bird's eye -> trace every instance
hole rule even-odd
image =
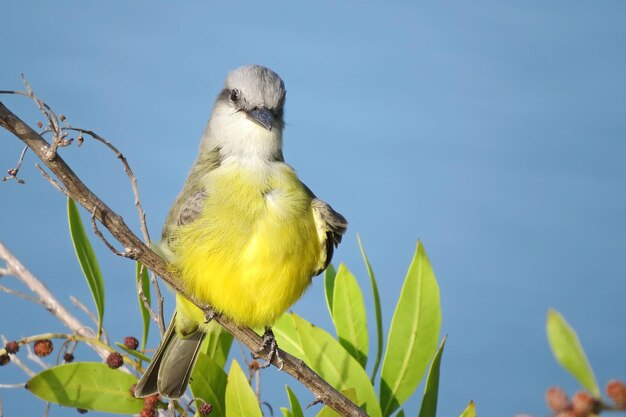
[[[239,101],[240,97],[240,93],[239,90],[236,89],[232,89],[230,95],[230,99],[232,102],[236,102]]]

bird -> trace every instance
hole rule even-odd
[[[168,213],[160,241],[154,248],[168,263],[169,268],[180,278],[179,287],[198,302],[212,306],[215,312],[227,317],[238,325],[265,329],[264,340],[275,348],[271,325],[302,296],[314,277],[322,273],[327,267],[348,226],[347,220],[327,203],[318,198],[298,177],[294,169],[284,161],[283,150],[284,109],[286,92],[283,80],[271,69],[258,65],[246,65],[229,72],[223,88],[217,97],[201,140],[197,157],[180,192]],[[211,329],[202,310],[179,293],[176,297],[176,311],[150,364],[135,388],[135,396],[144,397],[157,393],[166,398],[176,399],[184,395],[203,339]]]

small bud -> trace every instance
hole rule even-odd
[[[68,352],[66,352],[63,357],[63,358],[66,363],[70,363],[74,361],[75,358],[73,354]]]
[[[550,409],[555,413],[566,410],[569,405],[569,401],[566,394],[564,390],[558,387],[552,387],[546,390],[545,399],[547,404]]]
[[[17,183],[20,184],[24,184],[25,182],[25,181],[21,179],[17,179]]]
[[[81,146],[82,145],[84,141],[84,136],[83,138],[82,134],[79,134],[77,138],[78,146]]]
[[[43,128],[43,123],[41,121],[37,121],[36,123],[39,128]]]
[[[198,411],[201,416],[205,416],[209,415],[212,411],[213,408],[211,404],[206,402],[204,402],[199,406]]]
[[[86,409],[78,408],[76,409],[79,414],[85,414],[89,411]]]
[[[51,340],[47,339],[42,339],[44,340],[39,340],[34,342],[34,352],[37,356],[42,357],[48,356],[53,350],[53,344]]]
[[[156,415],[155,410],[156,409],[143,408],[140,414],[140,417],[153,417]]]
[[[7,343],[6,342],[5,349],[8,354],[16,354],[19,350],[19,344],[15,341],[11,341]]]
[[[121,354],[117,352],[113,352],[107,357],[106,362],[108,366],[112,369],[116,369],[120,367],[124,364],[123,358]]]
[[[12,176],[16,176],[18,171],[16,170],[18,169],[13,168],[8,170],[7,171],[8,175]]]
[[[609,381],[606,386],[606,391],[607,395],[618,407],[622,408],[626,408],[626,384],[619,380],[615,379]]]
[[[124,344],[128,349],[135,350],[138,348],[139,344],[138,340],[135,337],[131,336],[127,336],[124,340]]]
[[[10,361],[10,357],[7,353],[0,355],[0,366],[4,366],[8,364]]]
[[[575,415],[579,417],[585,417],[589,415],[594,411],[597,406],[597,402],[591,395],[586,392],[582,391],[578,391],[572,398],[572,409]]]
[[[66,119],[65,115],[61,114],[60,113],[59,118],[61,121],[65,121]]]

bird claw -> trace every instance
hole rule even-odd
[[[275,360],[279,370],[283,370],[284,362],[279,354],[278,347],[277,343],[271,328],[267,327],[263,336],[263,343],[260,349],[255,352],[251,353],[253,359],[262,359],[266,362],[260,365],[259,364],[259,368],[265,368],[269,367],[274,360]]]

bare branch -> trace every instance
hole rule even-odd
[[[183,291],[178,278],[158,255],[141,241],[128,227],[120,216],[114,212],[82,182],[58,154],[49,157],[52,146],[0,102],[0,125],[12,133],[30,147],[33,151],[65,186],[69,196],[82,205],[89,213],[93,212],[95,216],[128,251],[132,251],[134,257],[163,278],[170,286],[208,314],[212,311],[210,306],[205,306]],[[326,405],[334,409],[343,416],[354,416],[365,417],[367,414],[329,384],[318,375],[302,361],[278,348],[278,355],[274,355],[271,359],[273,366],[280,366],[278,357],[282,358],[282,370],[288,373],[305,385],[310,391]],[[224,316],[218,316],[213,318],[240,340],[254,353],[262,348],[262,338],[249,328],[237,326]]]
[[[37,298],[13,289],[0,285],[0,291],[4,292],[11,295],[16,296],[18,297],[42,306],[46,307],[44,303],[39,299]]]
[[[58,319],[73,332],[84,337],[95,339],[97,334],[88,328],[66,309],[52,294],[43,283],[39,280],[19,262],[19,261],[0,241],[0,259],[4,260],[8,268],[14,276],[24,283],[27,287],[37,295],[41,301],[41,305]],[[94,344],[88,343],[104,360],[107,357],[109,352]]]

